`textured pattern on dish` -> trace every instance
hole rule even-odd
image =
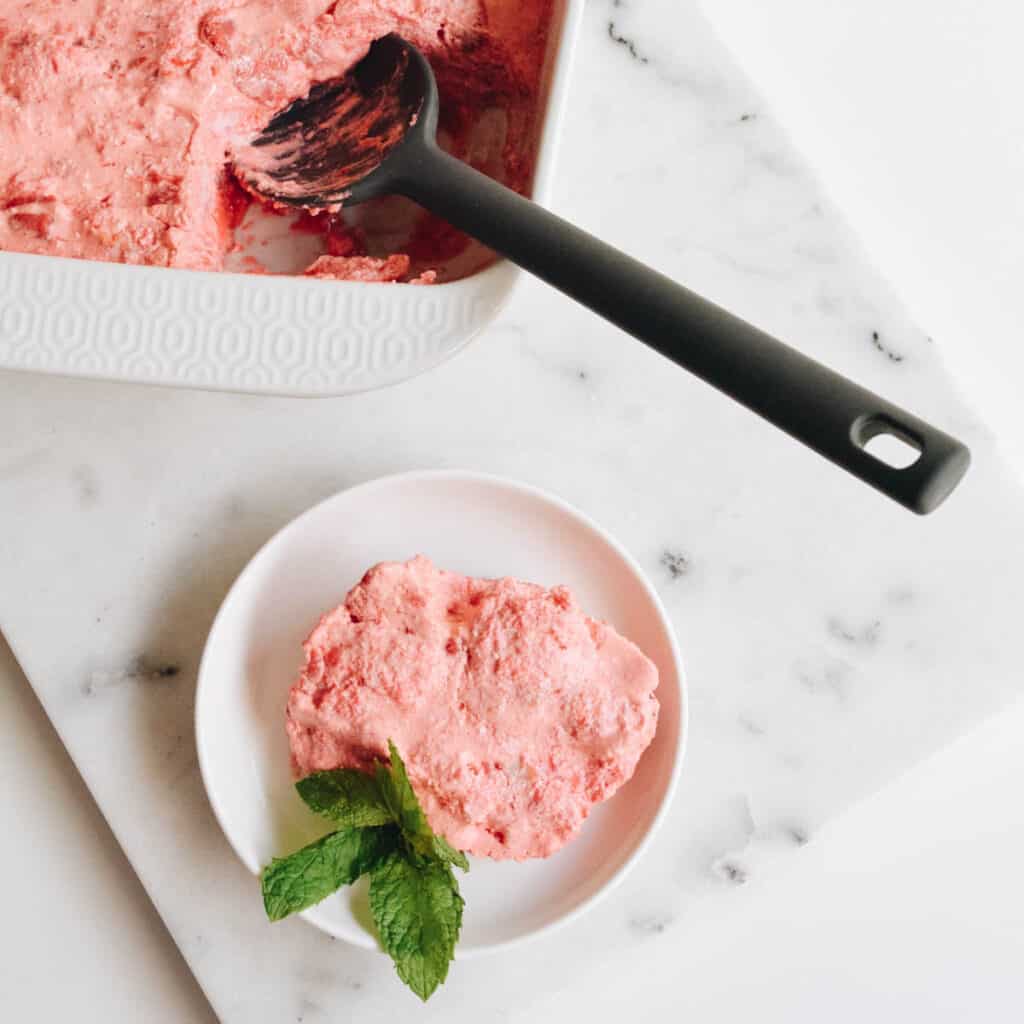
[[[505,261],[453,283],[427,287],[310,280],[288,276],[237,275],[100,263],[0,252],[0,368],[74,376],[231,391],[302,396],[340,395],[393,384],[430,369],[459,350],[495,317],[520,272]],[[553,13],[542,126],[532,194],[543,205],[550,195],[559,123],[563,114],[572,57],[584,9],[584,0],[557,0]]]
[[[133,267],[5,253],[0,255],[0,367],[233,391],[312,395],[343,394],[394,383],[430,368],[458,350],[497,313],[518,272],[504,262],[455,284],[427,287],[383,285]]]

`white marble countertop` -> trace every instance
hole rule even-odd
[[[967,1019],[1014,1022],[1024,991],[1017,954],[1024,931],[1024,889],[1011,883],[1024,856],[1024,817],[1018,787],[1024,765],[1022,702],[855,809],[809,844],[769,885],[736,890],[711,926],[679,938],[676,969],[644,1001],[626,980],[589,998],[575,993],[572,1008],[594,1022],[622,1019],[622,998],[631,998],[629,1013],[669,1010],[712,1024],[755,1018],[768,1024],[861,1024],[863,1020],[958,1024]],[[11,1020],[75,1020],[85,1024],[144,1019],[147,1024],[211,1024],[215,1018],[91,800],[8,651],[0,654],[0,757],[8,784],[4,814],[31,823],[28,841],[4,845],[0,867],[9,877],[46,877],[46,884],[15,889],[5,911],[0,984]],[[565,1000],[518,1015],[495,1011],[481,1019],[506,1022],[564,1020]],[[54,964],[61,968],[61,985],[52,986]]]
[[[669,271],[700,291],[966,438],[977,457],[968,484],[939,515],[922,522],[897,509],[542,287],[527,282],[495,327],[455,362],[401,388],[338,402],[296,403],[0,375],[0,573],[0,623],[175,940],[226,1021],[325,1020],[351,1011],[378,1020],[408,1008],[384,961],[331,943],[297,921],[267,931],[248,877],[230,854],[204,803],[195,768],[189,716],[198,654],[213,614],[233,576],[270,533],[315,500],[353,482],[402,468],[458,465],[516,476],[555,490],[611,528],[651,574],[678,628],[690,672],[692,747],[681,793],[665,837],[614,899],[559,937],[505,958],[463,964],[421,1019],[540,1019],[585,1000],[597,1017],[643,987],[651,1010],[679,1003],[677,964],[701,965],[703,1009],[737,978],[708,960],[724,960],[769,886],[738,887],[772,859],[784,874],[825,855],[813,842],[836,816],[1017,697],[1021,676],[1010,646],[1024,547],[1018,528],[1024,500],[984,421],[962,401],[934,346],[870,267],[778,127],[689,3],[666,9],[616,1],[588,6],[557,192],[559,211]],[[153,922],[122,909],[113,930],[138,928],[154,944]],[[775,959],[744,945],[744,978]],[[810,929],[828,884],[802,905]],[[111,871],[110,846],[90,850]]]

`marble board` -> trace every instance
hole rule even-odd
[[[1024,498],[980,413],[964,404],[935,344],[919,330],[871,266],[776,122],[688,0],[591,0],[586,11],[555,192],[557,210],[793,344],[931,419],[970,444],[976,461],[962,489],[933,517],[918,519],[845,475],[676,368],[534,281],[522,283],[500,320],[459,357],[426,376],[392,389],[339,400],[287,400],[109,385],[17,374],[0,374],[0,624],[53,722],[221,1020],[247,1023],[363,1019],[533,1021],[575,1006],[598,1018],[625,976],[671,1005],[671,983],[686,969],[674,958],[674,940],[743,882],[754,883],[836,816],[1022,693],[1015,647],[1024,547]],[[670,820],[640,867],[609,900],[564,931],[504,955],[455,964],[449,983],[422,1009],[398,982],[386,958],[336,943],[301,922],[264,923],[256,884],[229,851],[205,801],[195,759],[191,711],[198,659],[215,611],[238,571],[275,530],[316,501],[357,482],[406,468],[459,467],[515,477],[553,491],[585,511],[619,538],[654,580],[676,627],[689,674],[689,758]]]

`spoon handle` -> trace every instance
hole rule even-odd
[[[424,141],[406,156],[401,177],[390,186],[450,222],[706,381],[836,464],[918,514],[935,510],[957,485],[969,466],[970,452],[961,442],[860,386],[533,203]],[[892,434],[919,451],[919,458],[906,468],[895,468],[865,450],[865,443],[879,434]]]

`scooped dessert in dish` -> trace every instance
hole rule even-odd
[[[305,642],[306,663],[289,696],[286,721],[295,775],[340,768],[372,769],[388,756],[389,739],[401,750],[410,780],[432,829],[459,850],[496,859],[548,857],[577,835],[593,806],[613,795],[631,776],[656,731],[658,671],[650,659],[608,625],[587,617],[565,587],[547,588],[513,579],[478,579],[440,570],[422,556],[405,563],[383,563],[371,569],[338,607],[324,616]]]
[[[455,154],[519,190],[528,190],[533,169],[541,82],[553,0],[230,0],[216,4],[194,0],[81,0],[71,4],[47,0],[0,0],[0,246],[0,250],[208,270],[223,269],[228,256],[246,241],[253,198],[236,185],[229,162],[231,148],[252,136],[276,113],[320,83],[343,75],[364,56],[373,40],[395,30],[422,49],[433,65],[442,95],[441,141]],[[344,212],[300,219],[296,225],[322,240],[309,269],[318,276],[364,280],[428,282],[462,274],[480,263],[459,259],[469,244],[465,237],[403,200],[382,200],[351,216]],[[250,256],[249,270],[266,270]]]

